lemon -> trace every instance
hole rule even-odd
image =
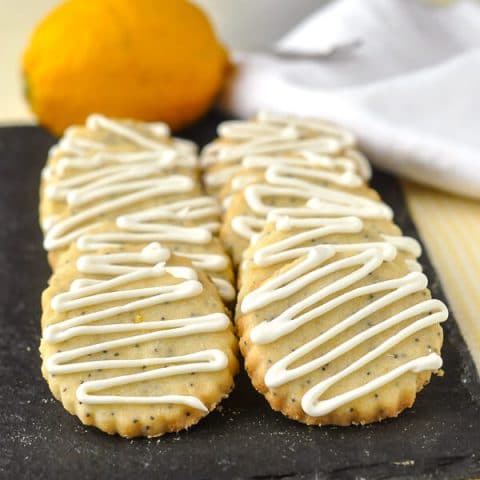
[[[28,100],[40,123],[59,135],[69,125],[82,123],[90,113],[97,112],[116,117],[128,117],[146,121],[159,120],[166,122],[174,129],[179,129],[195,121],[209,109],[223,83],[228,63],[226,51],[218,40],[208,19],[198,7],[185,0],[71,0],[63,3],[50,13],[35,29],[23,57],[23,72]]]

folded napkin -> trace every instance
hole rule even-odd
[[[338,0],[314,13],[280,40],[270,53],[255,53],[239,52],[233,55],[238,68],[223,96],[222,105],[230,113],[240,117],[251,116],[259,110],[279,111],[328,119],[349,128],[357,134],[361,146],[375,165],[408,178],[455,193],[480,198],[480,2],[464,0],[441,6],[419,0]]]

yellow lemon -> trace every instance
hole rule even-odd
[[[90,112],[99,112],[111,116],[164,121],[176,130],[195,121],[208,110],[222,85],[228,64],[226,51],[219,42],[208,19],[199,8],[184,0],[69,0],[52,11],[35,29],[22,59],[27,98],[40,123],[59,135],[71,124],[82,123]]]

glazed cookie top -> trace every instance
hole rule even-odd
[[[217,193],[233,174],[237,172],[243,159],[252,156],[272,156],[276,157],[295,152],[308,153],[312,155],[331,157],[340,156],[353,162],[359,175],[364,179],[368,179],[370,175],[370,167],[367,160],[354,148],[355,140],[351,134],[332,125],[312,119],[302,119],[287,115],[267,113],[260,113],[253,121],[235,121],[225,122],[220,125],[218,131],[220,139],[207,146],[202,153],[201,161],[202,167],[206,170],[204,181],[208,192]]]
[[[225,183],[219,195],[226,212],[221,237],[237,265],[240,261],[243,252],[262,229],[269,214],[276,212],[293,217],[300,217],[320,213],[325,217],[333,217],[354,215],[363,218],[390,219],[393,213],[385,204],[381,203],[377,193],[366,186],[365,181],[370,176],[370,168],[367,159],[354,149],[355,141],[349,133],[319,121],[310,119],[301,119],[286,115],[263,113],[253,121],[224,123],[219,129],[222,134],[232,137],[227,140],[222,139],[204,152],[201,162],[207,169],[205,180],[208,188],[209,175],[219,173],[223,175],[233,167],[228,176],[222,179]]]
[[[94,252],[106,247],[112,251],[121,251],[125,245],[134,245],[145,246],[149,243],[156,242],[169,249],[178,257],[186,258],[191,261],[194,268],[204,271],[216,286],[222,299],[230,304],[235,299],[234,276],[230,258],[226,254],[220,242],[213,234],[219,228],[219,208],[214,199],[210,197],[196,197],[196,198],[164,205],[135,214],[119,216],[115,222],[103,222],[89,230],[78,238],[74,244],[77,251],[85,253]],[[62,255],[57,263],[57,267],[61,266],[66,256]]]
[[[239,190],[248,183],[254,183],[256,175],[260,175],[270,167],[275,167],[281,170],[296,174],[299,176],[305,175],[306,170],[312,171],[318,181],[323,181],[325,187],[330,183],[335,186],[342,187],[358,187],[364,184],[365,179],[357,172],[357,165],[349,158],[342,156],[332,157],[308,151],[292,151],[287,154],[281,155],[250,155],[243,158],[239,164],[239,168],[233,177],[226,183],[221,192],[224,197],[226,193],[232,193]],[[227,191],[223,192],[226,185]]]
[[[132,214],[154,208],[159,204],[191,199],[201,194],[201,188],[190,176],[182,175],[171,175],[165,176],[162,169],[156,173],[147,169],[139,170],[133,168],[131,174],[124,173],[118,182],[110,185],[108,184],[97,187],[88,185],[71,196],[67,210],[48,228],[44,241],[44,248],[48,251],[54,251],[65,248],[88,228],[103,220],[114,220],[121,215]]]
[[[123,152],[144,150],[145,151],[162,151],[169,147],[183,154],[196,154],[197,149],[194,143],[183,139],[171,138],[168,126],[161,122],[142,122],[133,120],[108,118],[99,114],[92,114],[87,119],[85,126],[74,126],[67,129],[59,143],[52,148],[51,152],[52,156],[59,152],[72,155],[88,155],[100,152]]]
[[[93,114],[87,121],[87,127],[71,127],[57,145],[52,148],[46,165],[42,172],[40,215],[42,228],[46,231],[51,227],[67,207],[75,204],[75,198],[87,190],[105,190],[106,185],[111,192],[114,185],[122,186],[148,178],[176,174],[190,175],[197,182],[198,168],[194,147],[189,142],[168,137],[168,128],[162,124],[147,124],[125,120],[117,121]]]
[[[148,435],[162,434],[166,424],[150,421],[149,416],[170,415],[168,406],[180,406],[192,413],[192,418],[181,416],[171,428],[175,430],[189,425],[192,419],[211,410],[232,386],[232,376],[236,369],[235,342],[230,321],[213,286],[204,275],[194,270],[187,261],[172,256],[169,250],[154,242],[146,247],[124,245],[121,250],[112,252],[107,249],[86,255],[72,249],[66,254],[67,258],[54,274],[43,297],[43,338],[42,342],[43,370],[53,391],[61,396],[66,408],[82,417],[88,417],[97,422],[106,422],[106,427],[131,436],[140,426],[123,425],[130,420],[123,413],[133,411],[144,427],[146,421],[151,428]],[[116,423],[113,427],[110,413]]]
[[[397,249],[397,256],[399,260],[403,260],[411,271],[421,271],[421,265],[415,260],[421,255],[421,247],[415,239],[403,236],[401,230],[395,225],[389,221],[373,219],[361,219],[357,217],[341,217],[327,218],[312,211],[310,217],[295,218],[274,214],[270,216],[270,220],[249,248],[245,251],[244,256],[240,269],[239,285],[244,279],[250,283],[261,283],[285,265],[307,254],[313,248],[319,246],[333,246],[337,252],[359,252],[373,248],[387,250],[393,247]]]
[[[86,200],[88,194],[92,199],[101,199],[106,196],[110,198],[123,192],[128,193],[142,186],[146,188],[152,187],[157,179],[177,175],[190,177],[194,183],[198,184],[198,172],[186,162],[175,159],[175,163],[153,156],[149,159],[145,156],[136,160],[130,159],[126,162],[121,164],[106,162],[101,165],[94,161],[90,163],[91,158],[74,159],[82,162],[82,168],[63,170],[55,175],[55,177],[43,182],[41,190],[40,215],[42,229],[46,232],[58,221],[65,212],[79,204],[79,198]]]
[[[392,212],[388,206],[381,202],[377,193],[358,180],[358,176],[350,177],[350,181],[339,184],[338,178],[344,178],[345,170],[336,170],[333,161],[330,169],[326,167],[308,168],[288,164],[270,165],[262,172],[256,174],[253,182],[245,185],[227,199],[221,237],[237,264],[241,261],[243,252],[264,226],[269,216],[275,214],[292,217],[308,217],[319,214],[325,217],[335,217],[356,216],[363,218],[391,220]],[[232,188],[238,178],[249,178],[250,172],[242,169],[232,178]]]

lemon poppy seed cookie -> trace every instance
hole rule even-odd
[[[170,137],[169,126],[162,122],[144,122],[128,119],[117,119],[109,118],[99,114],[92,114],[87,119],[85,125],[79,126],[73,126],[66,129],[62,138],[51,150],[51,157],[57,152],[66,153],[77,156],[94,154],[100,152],[159,151],[164,149],[166,145],[172,145],[176,150],[186,154],[195,154],[197,150],[195,144],[187,140]]]
[[[357,171],[363,178],[368,179],[371,173],[369,164],[366,160],[355,148],[355,139],[350,133],[325,122],[313,119],[303,119],[288,115],[263,112],[258,114],[256,118],[249,121],[231,121],[223,122],[218,128],[219,139],[208,145],[202,152],[201,163],[204,170],[204,182],[208,193],[218,194],[222,188],[240,168],[242,162],[246,157],[255,156],[281,157],[292,152],[308,152],[312,155],[345,158],[354,163]]]
[[[247,122],[226,122],[219,127],[219,132],[225,136],[204,151],[201,162],[206,170],[204,181],[207,187],[216,186],[216,191],[225,209],[224,222],[220,236],[236,265],[240,263],[242,254],[254,236],[261,231],[270,212],[278,208],[299,209],[299,214],[308,201],[312,201],[316,208],[322,208],[325,215],[336,215],[361,214],[371,203],[379,200],[378,194],[364,185],[370,174],[368,161],[354,148],[355,140],[349,133],[319,121],[309,119],[305,120],[285,115],[262,113],[255,120]],[[391,213],[385,208],[379,207],[376,216],[388,217]],[[221,182],[211,183],[218,173]],[[219,191],[220,183],[224,186]]]
[[[308,216],[313,212],[320,212],[326,217],[332,217],[354,215],[364,218],[390,219],[392,215],[391,209],[380,201],[377,193],[362,183],[357,183],[358,177],[352,177],[342,185],[335,180],[343,178],[343,173],[337,173],[328,169],[316,169],[295,167],[290,165],[271,165],[257,178],[256,182],[248,184],[238,191],[232,194],[224,215],[224,220],[221,231],[221,239],[237,265],[241,262],[243,253],[256,235],[261,232],[269,215],[276,212],[288,216]],[[236,175],[240,175],[244,172],[240,170]],[[325,186],[325,177],[329,179]]]
[[[43,361],[42,371],[54,395],[70,413],[77,415],[85,425],[94,425],[107,433],[117,433],[125,437],[156,436],[186,428],[196,423],[228,395],[233,386],[233,377],[238,367],[235,355],[237,345],[230,320],[214,286],[204,274],[193,269],[187,260],[173,256],[168,250],[155,243],[141,249],[137,246],[123,245],[120,251],[104,249],[89,255],[80,254],[73,246],[65,255],[42,298],[43,311],[41,352]]]
[[[442,343],[442,328],[438,325],[448,317],[447,309],[440,301],[430,299],[426,277],[420,272],[411,270],[393,245],[387,242],[382,246],[377,242],[358,251],[349,252],[334,245],[313,246],[303,256],[283,266],[268,278],[256,283],[245,277],[240,295],[236,319],[245,366],[254,385],[267,399],[272,407],[291,418],[310,424],[334,424],[339,425],[364,424],[395,416],[414,403],[416,394],[442,366],[440,351]]]
[[[47,164],[43,170],[40,191],[40,218],[42,229],[46,232],[59,218],[68,206],[74,207],[75,203],[74,197],[78,197],[82,192],[96,190],[109,186],[111,195],[113,185],[121,185],[125,189],[127,183],[138,182],[174,174],[190,175],[194,181],[198,181],[198,171],[195,150],[188,142],[168,137],[168,127],[162,124],[145,124],[127,120],[115,121],[99,115],[91,115],[87,121],[87,127],[71,127],[57,145],[51,149]],[[158,138],[147,133],[158,130],[162,131]]]
[[[238,284],[243,285],[244,281],[251,283],[261,283],[283,266],[304,255],[313,247],[324,245],[334,246],[337,251],[350,252],[356,252],[375,247],[387,249],[393,246],[398,249],[398,258],[404,260],[410,270],[415,271],[421,271],[421,265],[415,260],[421,255],[421,247],[415,239],[403,236],[400,228],[390,221],[383,219],[362,219],[358,217],[325,217],[312,209],[309,217],[288,217],[274,212],[260,234],[256,235],[255,240],[245,252],[238,273]],[[241,295],[237,299],[241,303]]]
[[[188,175],[164,175],[164,171],[160,169],[155,176],[154,172],[133,170],[131,174],[124,173],[120,181],[111,185],[103,185],[99,187],[86,187],[73,195],[67,210],[47,229],[44,240],[44,247],[49,253],[49,262],[54,267],[59,255],[68,248],[71,242],[75,240],[89,228],[101,222],[110,220],[114,221],[121,215],[131,214],[154,208],[159,205],[189,199],[201,195],[201,187]]]
[[[212,234],[219,228],[218,213],[218,206],[213,198],[207,197],[196,197],[196,198],[164,205],[155,209],[130,216],[119,216],[116,222],[103,222],[89,230],[73,243],[75,249],[83,253],[91,253],[107,247],[112,251],[121,251],[124,246],[130,244],[140,247],[153,242],[158,242],[178,257],[185,258],[192,262],[194,268],[204,271],[215,285],[223,301],[230,306],[235,299],[234,276],[231,261],[219,240]],[[59,256],[56,269],[60,267],[72,254]]]

